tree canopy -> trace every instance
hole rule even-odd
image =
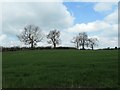
[[[23,41],[25,45],[31,45],[31,48],[34,48],[37,44],[37,43],[42,41],[43,37],[43,36],[39,27],[34,25],[29,25],[23,28],[25,29],[19,34],[21,35],[17,35],[18,38],[22,43]]]
[[[52,30],[52,32],[51,30],[47,36],[48,39],[51,39],[47,42],[50,44],[54,44],[53,45],[55,49],[57,44],[58,46],[60,43],[60,31],[54,30]]]

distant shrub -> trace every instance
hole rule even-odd
[[[118,49],[116,46],[115,49]]]
[[[36,48],[25,47],[19,48],[21,47],[5,47],[1,48],[1,51],[4,51],[2,52],[7,51],[13,51],[26,50],[44,50],[57,49],[77,49],[73,47],[59,47],[53,48],[49,46],[47,47],[34,47]]]

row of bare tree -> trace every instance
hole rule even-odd
[[[23,28],[25,29],[18,35],[17,36],[22,43],[23,41],[25,45],[31,45],[31,48],[34,48],[37,44],[37,43],[42,41],[43,39],[44,38],[42,33],[39,27],[34,25],[29,25]],[[79,49],[81,46],[83,50],[84,48],[85,50],[85,46],[90,47],[93,49],[95,45],[96,47],[97,43],[97,40],[98,42],[97,38],[91,38],[89,39],[87,34],[84,32],[80,33],[76,36],[72,38],[74,39],[71,41],[71,42],[75,44],[77,49]],[[48,43],[51,44],[53,44],[54,48],[56,48],[56,45],[59,45],[61,40],[60,39],[60,32],[61,31],[53,30],[49,32],[47,36],[46,34],[47,39],[49,39]]]
[[[80,32],[77,36],[73,37],[72,43],[75,43],[77,49],[79,49],[81,46],[84,51],[86,45],[86,47],[88,47],[92,48],[93,51],[94,46],[98,46],[97,42],[98,44],[98,39],[96,38],[88,38],[88,37],[87,33],[83,32],[81,34]]]

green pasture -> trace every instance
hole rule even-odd
[[[118,51],[116,50],[67,50],[28,50],[26,51],[13,51],[3,52],[2,55],[2,68],[3,76],[2,75],[3,84],[2,82],[3,88],[42,88],[46,87],[50,88],[61,87],[68,87],[72,88],[75,87],[79,88],[90,87],[107,87],[111,88],[118,87]]]

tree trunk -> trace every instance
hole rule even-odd
[[[77,41],[77,49],[79,49],[79,43]]]
[[[82,49],[84,50],[85,49],[83,45]]]
[[[93,44],[92,46],[92,51],[93,49]]]
[[[84,41],[83,39],[82,49],[84,50],[85,49],[84,46]]]
[[[84,47],[84,43],[83,43],[82,47],[83,51],[85,48]]]
[[[34,45],[33,37],[31,40],[31,49],[35,48],[34,47],[33,43]]]
[[[32,50],[34,46],[33,43],[34,45],[33,37],[31,39],[31,48]]]
[[[31,44],[31,45],[32,50],[34,46],[33,45],[33,41]]]
[[[56,43],[54,43],[54,48],[56,48]]]

